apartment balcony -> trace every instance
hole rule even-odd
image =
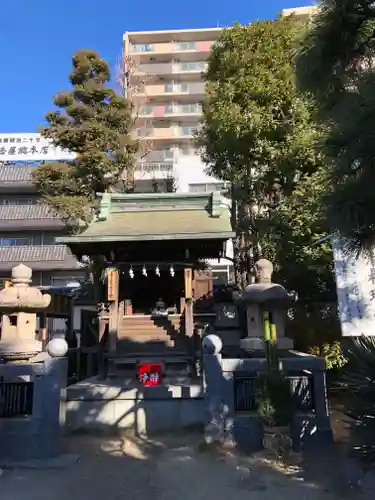
[[[140,160],[138,164],[173,164],[176,160],[176,155],[174,151],[170,149],[164,149],[160,150],[154,150],[149,153]]]
[[[135,173],[135,180],[143,180],[162,179],[166,179],[173,176],[174,166],[174,162],[151,162],[143,161],[138,163]]]
[[[168,141],[170,140],[193,139],[198,126],[196,125],[193,126],[187,125],[185,126],[157,127],[150,127],[139,128],[136,132],[136,137],[140,140],[161,140]]]
[[[206,70],[208,66],[208,63],[201,61],[194,61],[188,62],[155,63],[149,64],[140,64],[136,69],[133,76],[140,77],[155,77],[172,76],[177,74],[181,76],[185,75],[188,79],[192,75],[196,75],[200,77],[202,72]]]
[[[176,155],[174,151],[170,149],[163,149],[161,150],[154,150],[149,153],[138,162],[135,174],[136,180],[148,180],[157,178],[160,179],[165,179],[169,177],[173,174],[173,170],[176,158]]]
[[[164,98],[170,96],[181,98],[187,96],[191,99],[192,95],[199,97],[203,97],[205,92],[205,86],[204,82],[189,82],[185,83],[169,83],[154,85],[144,85],[144,92],[134,93],[137,95],[144,95],[149,98],[162,96]]]
[[[144,44],[129,44],[129,51],[131,55],[144,56],[142,55],[149,56],[151,53],[153,56],[171,54],[181,55],[187,53],[202,53],[207,55],[211,52],[214,41],[209,41],[176,42]]]
[[[308,6],[304,7],[291,8],[283,9],[282,12],[282,17],[287,17],[294,16],[299,20],[307,21],[311,20],[314,16],[316,16],[319,11],[319,6]]]
[[[186,119],[192,118],[196,120],[201,116],[202,112],[202,107],[200,103],[195,103],[177,104],[173,103],[171,104],[149,105],[141,106],[138,112],[138,117],[141,119],[169,118],[182,117]]]

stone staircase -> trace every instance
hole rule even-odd
[[[189,339],[185,339],[180,315],[173,315],[166,317],[134,316],[124,316],[119,325],[116,352],[108,355],[108,378],[135,378],[138,364],[150,362],[162,362],[165,377],[188,377],[191,372],[191,355],[189,347]]]

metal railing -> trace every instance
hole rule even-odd
[[[34,387],[34,383],[32,382],[17,381],[13,382],[6,382],[0,381],[0,418],[18,418],[25,417],[32,415],[33,409]]]
[[[255,393],[256,389],[256,381],[257,375],[252,373],[246,374],[236,374],[234,377],[234,404],[236,412],[242,412],[255,411],[256,409]],[[315,410],[315,405],[313,393],[313,380],[311,376],[304,374],[286,375],[286,378],[290,381],[291,389],[294,398],[297,412],[309,412]]]
[[[155,43],[145,44],[129,44],[129,51],[132,53],[159,53],[182,52],[186,51],[209,52],[215,42],[214,40],[210,41],[202,41],[180,42]]]

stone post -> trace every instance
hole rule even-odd
[[[210,444],[216,442],[224,443],[225,435],[225,417],[226,413],[223,399],[224,391],[224,381],[222,371],[222,362],[221,355],[222,343],[220,338],[216,335],[210,334],[205,337],[202,342],[204,381],[207,414],[207,418],[205,428],[205,443]]]

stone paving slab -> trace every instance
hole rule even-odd
[[[228,500],[232,498],[239,500],[328,500],[338,500],[346,497],[346,492],[336,492],[328,486],[316,480],[307,480],[299,466],[284,467],[260,456],[252,457],[244,457],[229,451],[202,450],[194,438],[189,436],[177,440],[172,437],[151,441],[126,438],[114,439],[83,437],[76,436],[69,439],[69,452],[80,454],[80,461],[68,468],[57,470],[5,470],[0,480],[1,500],[112,500],[144,500],[148,498],[155,500]],[[353,498],[359,499],[372,497],[360,496],[358,491]]]

